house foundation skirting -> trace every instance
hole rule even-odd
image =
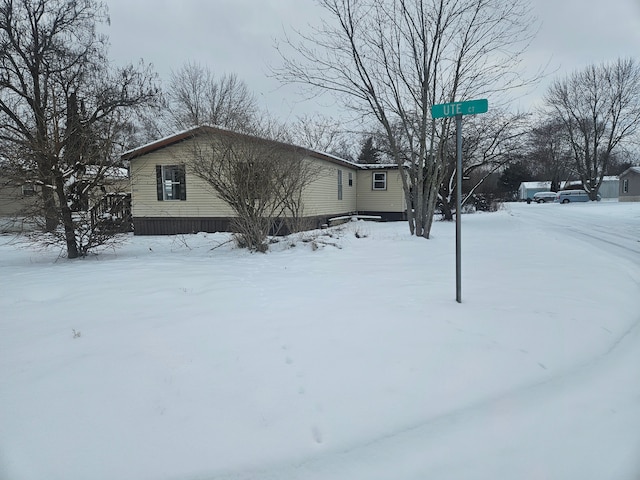
[[[390,212],[368,211],[359,211],[358,214],[361,215],[380,216],[382,221],[406,221],[407,219],[406,212]]]
[[[223,217],[133,217],[134,235],[164,235],[187,234],[202,232],[209,232],[207,233],[230,231],[230,219]]]
[[[187,234],[202,232],[212,233],[217,232],[227,232],[232,231],[231,218],[227,217],[133,217],[134,235],[164,235]],[[335,214],[328,215],[305,217],[302,223],[305,228],[311,229],[320,228],[328,223],[328,219],[341,215],[356,213],[354,212],[339,212]],[[397,221],[406,220],[405,212],[356,212],[360,215],[380,216],[382,221]],[[271,234],[285,235],[290,233],[285,221],[277,225],[277,230]]]

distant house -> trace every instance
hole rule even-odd
[[[90,211],[92,222],[100,215],[112,215],[117,212],[123,215],[127,215],[129,192],[130,188],[127,168],[113,167],[99,167],[90,165],[85,167],[84,180],[77,181],[78,189],[83,193],[76,195],[71,207],[73,211]],[[35,183],[28,182],[21,183],[14,180],[0,177],[0,232],[10,232],[36,229],[33,220],[42,214],[41,187]],[[98,173],[102,181],[88,193],[82,188],[93,181]]]
[[[540,192],[546,192],[550,191],[551,185],[550,181],[542,182],[544,181],[531,181],[529,182],[522,182],[519,187],[518,192],[518,199],[521,200],[533,199],[534,194]]]
[[[551,186],[551,182],[548,181],[544,182],[533,181],[531,182],[522,182],[518,190],[518,199],[523,200],[532,199],[535,193],[550,191]],[[609,199],[618,198],[619,184],[619,178],[616,176],[605,176],[600,187],[599,192],[602,199]],[[572,180],[574,181],[561,182],[560,187],[562,189],[569,189],[582,188],[582,182],[578,180]]]
[[[619,202],[640,202],[640,166],[631,167],[619,175]]]
[[[214,139],[219,136],[224,136],[226,141],[271,143],[280,148],[289,150],[294,146],[213,127],[203,126],[184,131],[137,148],[125,153],[122,158],[130,162],[132,203],[132,217],[135,235],[154,235],[205,232],[228,231],[235,211],[220,198],[205,181],[193,172],[193,147],[199,142]],[[378,216],[384,220],[400,220],[405,218],[405,204],[400,173],[394,165],[360,165],[323,153],[296,147],[301,162],[311,162],[317,170],[312,182],[303,189],[304,217],[310,226],[319,227],[335,217],[357,214]]]
[[[38,199],[38,194],[37,187],[30,183],[19,183],[5,178],[0,180],[0,232],[20,231],[24,229],[23,219],[26,212],[32,211],[36,207]]]
[[[619,176],[604,176],[598,192],[602,199],[614,199],[618,198],[619,192]],[[573,181],[569,181],[561,188],[566,189],[583,189],[583,183],[579,180],[575,180]]]

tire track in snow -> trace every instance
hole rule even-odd
[[[606,352],[549,378],[502,392],[467,406],[438,415],[350,447],[324,451],[310,458],[267,466],[263,469],[250,469],[242,471],[220,473],[210,476],[197,478],[197,480],[300,480],[331,480],[341,478],[374,480],[378,478],[375,471],[386,471],[376,468],[376,462],[393,460],[394,464],[419,462],[432,447],[436,452],[445,442],[457,449],[459,441],[469,442],[469,438],[457,439],[451,437],[473,437],[493,425],[511,422],[527,425],[532,414],[544,409],[539,405],[548,404],[546,408],[563,409],[567,399],[581,398],[580,390],[587,388],[593,390],[593,383],[606,384],[611,381],[611,372],[620,362],[635,366],[636,374],[629,377],[640,378],[640,318],[631,327],[620,335]],[[510,447],[512,436],[521,441],[527,430],[513,432],[504,443],[503,448]],[[508,418],[504,421],[500,419],[501,412],[505,407],[508,411],[502,415]],[[426,462],[425,468],[437,463],[437,459]],[[411,478],[423,478],[418,471]],[[437,478],[457,478],[449,475]],[[640,384],[636,391],[640,397]],[[411,445],[414,449],[408,450],[406,445]],[[628,363],[626,357],[633,357]],[[400,475],[396,478],[407,478]]]

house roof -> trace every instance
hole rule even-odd
[[[640,166],[635,166],[629,168],[620,174],[619,177],[621,177],[630,174],[640,174]]]
[[[357,169],[364,166],[326,153],[316,151],[306,148],[278,141],[271,140],[252,135],[232,131],[216,127],[204,125],[181,131],[177,133],[149,143],[123,153],[121,158],[124,160],[131,160],[195,137],[202,134],[219,134],[250,139],[255,139],[268,142],[285,147],[296,147],[302,149],[308,156],[328,161],[332,163]]]
[[[523,182],[521,183],[521,187],[523,187],[527,189],[534,188],[547,188],[547,189],[551,187],[551,182],[549,181],[531,181],[527,182]]]
[[[397,164],[390,164],[386,163],[388,164],[357,164],[358,168],[362,169],[363,170],[369,170],[390,169],[396,169],[398,168]]]

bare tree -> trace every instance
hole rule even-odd
[[[109,168],[116,165],[112,154],[116,146],[116,139],[125,129],[126,119],[120,114],[123,109],[134,109],[156,98],[156,91],[152,84],[153,76],[149,69],[130,66],[114,71],[109,68],[106,53],[106,39],[96,32],[97,24],[108,21],[106,6],[94,0],[1,0],[0,9],[0,142],[11,147],[13,171],[22,175],[22,181],[38,185],[40,215],[44,218],[44,228],[52,238],[64,241],[69,259],[85,255],[97,238],[78,214],[78,198],[91,196],[97,187],[103,187]]]
[[[317,170],[310,162],[302,160],[308,151],[274,139],[283,137],[263,128],[254,135],[250,135],[218,129],[203,129],[204,135],[197,136],[193,149],[189,151],[190,161],[194,173],[207,182],[214,192],[233,209],[235,216],[232,220],[232,226],[238,235],[239,244],[255,251],[264,252],[268,249],[267,236],[278,231],[283,221],[287,218],[289,229],[299,227],[304,217],[303,190],[317,175]]]
[[[320,152],[328,154],[354,163],[357,152],[357,138],[359,134],[347,128],[347,124],[341,119],[317,113],[313,115],[303,115],[296,118],[296,120],[287,127],[288,133],[288,137],[292,143]]]
[[[204,125],[216,126],[236,131],[245,131],[250,132],[253,128],[253,123],[258,113],[257,103],[254,95],[250,91],[246,84],[234,74],[227,74],[217,77],[209,68],[193,63],[187,63],[177,71],[172,73],[168,89],[169,111],[173,128],[184,129]]]
[[[493,94],[523,85],[517,64],[531,36],[532,19],[527,1],[517,0],[318,0],[330,17],[308,33],[299,31],[295,40],[287,38],[279,47],[284,63],[275,73],[284,82],[301,84],[317,92],[332,92],[340,102],[357,114],[375,118],[385,132],[391,156],[400,168],[410,232],[428,238],[445,169],[452,122],[448,119],[437,121],[430,117],[431,105]]]
[[[463,136],[463,178],[468,179],[465,183],[465,197],[461,200],[462,205],[466,204],[483,182],[512,162],[519,160],[523,152],[528,123],[526,114],[511,114],[499,109],[495,109],[485,115],[471,117],[466,121]],[[456,155],[455,148],[447,152],[448,161],[445,166],[444,182],[440,186],[439,198],[443,219],[452,221],[456,203],[456,188],[455,184],[456,168]],[[454,139],[446,144],[451,147],[455,147]],[[482,171],[482,175],[476,174]]]
[[[527,136],[528,147],[525,156],[529,166],[535,178],[551,182],[550,191],[558,191],[563,183],[569,180],[575,171],[570,145],[566,137],[563,125],[560,121],[544,118],[534,125]]]
[[[291,125],[289,130],[291,137],[293,143],[321,152],[327,152],[332,149],[338,140],[340,133],[340,129],[339,125],[328,118],[320,115],[303,115],[298,117]]]
[[[562,125],[564,133],[570,145],[574,163],[583,186],[589,193],[591,199],[595,201],[604,176],[616,150],[635,136],[640,125],[640,65],[633,59],[619,59],[614,62],[589,66],[583,70],[575,72],[563,79],[554,81],[547,91],[545,101],[550,119],[559,121]]]

